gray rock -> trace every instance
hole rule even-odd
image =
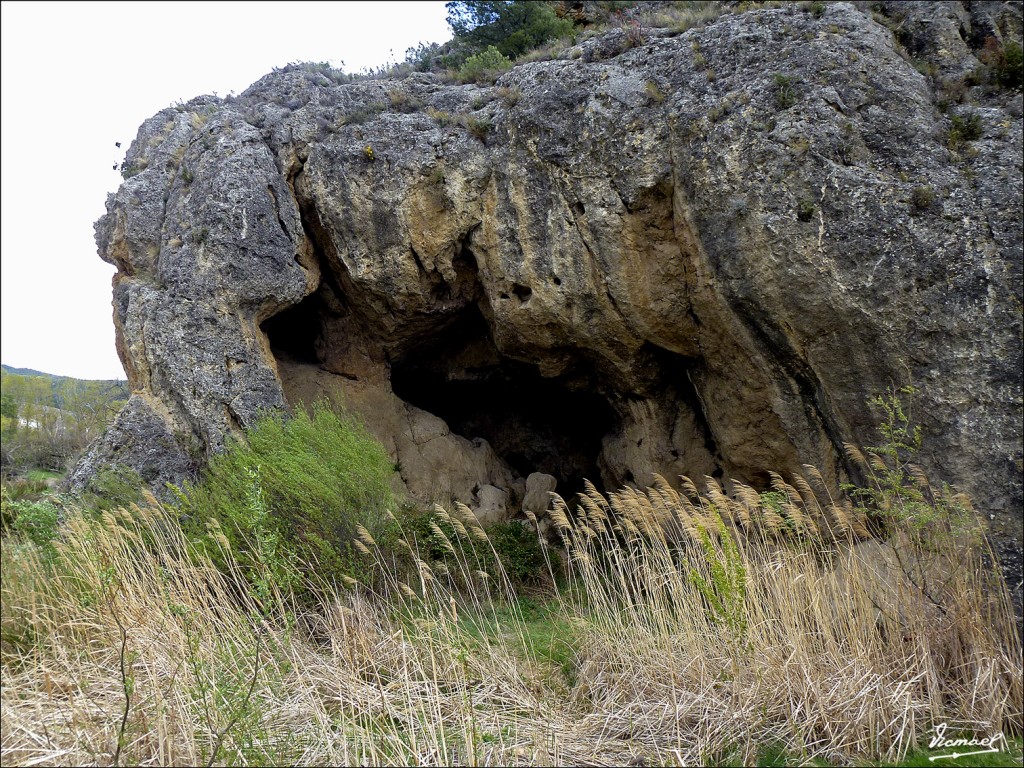
[[[184,480],[194,476],[199,464],[180,444],[188,439],[174,433],[171,420],[162,410],[161,404],[146,395],[133,394],[105,434],[103,439],[93,444],[69,475],[67,481],[74,488],[84,488],[92,476],[105,467],[121,465],[136,471],[147,485],[161,498],[169,498],[168,484],[178,485]]]
[[[545,516],[551,503],[551,494],[557,488],[557,479],[551,475],[534,471],[526,479],[526,491],[523,501],[523,510],[534,513],[539,518]]]
[[[502,489],[491,485],[482,485],[477,492],[477,503],[471,507],[480,523],[486,525],[502,521],[507,518],[508,500],[508,492]]]

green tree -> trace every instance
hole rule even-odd
[[[18,403],[10,392],[6,391],[0,392],[0,415],[8,419],[17,419],[18,415]]]
[[[484,50],[493,45],[504,56],[513,59],[551,39],[572,34],[573,26],[571,21],[559,18],[547,3],[521,0],[468,0],[461,2],[450,2],[446,3],[448,23],[457,42],[465,43],[468,48],[467,56]]]
[[[24,375],[4,370],[1,377],[3,446],[0,458],[3,468],[18,471],[35,468],[61,471],[104,430],[124,403],[127,396],[126,383],[117,381],[88,381],[49,375]]]

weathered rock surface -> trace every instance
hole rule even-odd
[[[546,514],[551,504],[551,493],[557,489],[557,478],[548,474],[536,472],[530,474],[526,479],[525,493],[522,506],[523,510],[531,512],[540,517]]]
[[[940,111],[934,85],[914,65],[929,61],[945,84],[973,70],[985,36],[1020,36],[1019,4],[891,3],[917,62],[866,8],[830,2],[819,16],[792,6],[731,15],[679,35],[648,29],[644,45],[622,51],[621,32],[584,43],[561,59],[517,66],[491,87],[447,85],[431,75],[338,84],[311,67],[269,74],[236,99],[204,97],[157,114],[143,125],[126,159],[133,170],[96,226],[100,255],[118,266],[113,297],[118,347],[137,398],[75,477],[86,476],[99,457],[138,455],[159,481],[185,474],[184,457],[216,450],[265,410],[333,391],[363,416],[392,452],[405,488],[421,499],[521,510],[530,472],[551,474],[563,495],[578,490],[584,476],[608,487],[650,483],[652,474],[733,477],[763,486],[769,469],[786,472],[814,463],[831,483],[849,476],[842,443],[874,444],[878,417],[864,404],[870,395],[911,381],[922,390],[913,414],[925,428],[925,470],[969,493],[1019,560],[1022,495],[1021,306],[1022,133],[1017,94],[964,87],[958,102]],[[951,149],[947,138],[953,116],[980,121],[980,137]],[[147,439],[154,429],[174,438],[169,444]]]

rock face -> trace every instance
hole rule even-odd
[[[459,498],[495,516],[521,510],[531,472],[551,474],[563,496],[580,489],[584,477],[606,487],[650,483],[652,475],[735,478],[764,487],[768,470],[787,472],[814,463],[833,484],[849,476],[842,443],[875,444],[878,416],[865,405],[869,396],[909,382],[921,389],[913,414],[925,429],[925,469],[969,493],[1019,558],[1022,493],[1022,132],[1017,93],[962,85],[959,103],[939,104],[943,87],[975,69],[985,38],[1020,39],[1020,5],[996,3],[882,3],[916,60],[866,8],[830,2],[817,16],[794,5],[730,15],[681,34],[644,29],[644,44],[628,49],[622,31],[585,42],[558,59],[516,66],[491,87],[446,84],[433,75],[339,83],[314,68],[291,68],[266,76],[237,98],[199,98],[146,120],[125,161],[133,174],[110,200],[96,230],[100,256],[118,266],[113,291],[118,348],[135,394],[116,428],[84,463],[78,482],[99,459],[118,458],[158,481],[185,475],[265,410],[335,392],[385,442],[411,495],[430,502]],[[977,125],[977,136],[959,141],[953,119]]]

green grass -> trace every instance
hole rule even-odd
[[[576,683],[578,653],[584,640],[580,627],[566,616],[563,605],[554,597],[520,597],[509,603],[495,603],[480,613],[463,617],[460,623],[462,629],[470,636],[482,642],[508,643],[521,658],[538,662],[558,675],[562,683],[570,687]]]
[[[41,469],[35,469],[27,472],[25,476],[29,481],[44,482],[50,480],[61,479],[64,475],[61,473],[56,471]]]
[[[929,750],[921,749],[913,751],[902,761],[895,763],[864,763],[865,766],[878,766],[882,768],[941,768],[945,766],[968,766],[982,768],[999,768],[1024,765],[1024,739],[1016,737],[1007,739],[1003,745],[1003,750],[997,753],[979,754],[956,758],[930,759],[942,755],[978,751],[979,747],[964,747]],[[979,734],[967,733],[962,735],[965,739],[974,736],[982,738],[989,734]]]

